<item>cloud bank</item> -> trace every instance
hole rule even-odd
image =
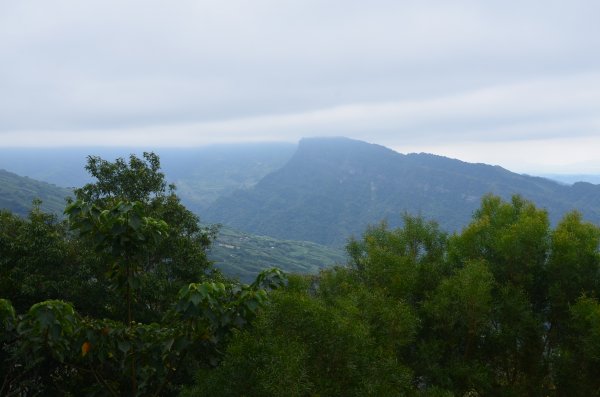
[[[600,163],[584,154],[600,145],[600,26],[595,19],[600,13],[600,3],[593,1],[455,2],[339,1],[323,2],[312,0],[281,2],[272,0],[242,1],[111,1],[38,0],[0,3],[0,58],[7,61],[0,64],[0,146],[130,145],[190,146],[221,142],[277,140],[295,141],[304,136],[343,135],[386,145],[401,151],[432,151],[473,161],[494,162],[518,170],[575,167],[580,172],[600,172]]]

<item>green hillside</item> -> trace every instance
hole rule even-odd
[[[220,197],[205,213],[204,218],[212,222],[218,222],[253,233],[285,239],[306,240],[328,245],[342,246],[350,235],[359,235],[366,226],[386,219],[391,226],[400,226],[403,213],[419,214],[430,219],[439,219],[442,227],[450,231],[458,230],[466,225],[483,197],[490,192],[506,199],[517,193],[550,211],[553,224],[568,211],[574,209],[580,210],[586,219],[600,224],[600,186],[584,183],[567,186],[542,178],[516,174],[497,166],[469,163],[430,154],[400,154],[382,146],[343,138],[302,139],[295,154],[286,165],[262,179],[254,188],[236,192],[228,197]]]
[[[65,206],[65,198],[73,194],[71,190],[35,180],[27,177],[23,177],[4,170],[0,170],[0,209],[4,209],[23,216],[29,212],[32,206],[32,201],[38,199],[42,201],[41,208],[43,211],[58,214],[62,214]]]
[[[343,264],[347,262],[343,250],[329,247],[306,241],[279,240],[274,238],[254,235],[242,232],[226,227],[222,227],[217,238],[208,252],[209,259],[214,262],[216,266],[228,275],[236,277],[243,281],[248,282],[254,279],[258,273],[266,268],[277,267],[287,272],[294,273],[316,273],[321,269],[337,264]]]

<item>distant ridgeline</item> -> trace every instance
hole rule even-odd
[[[183,203],[199,215],[203,222],[220,223],[245,232],[285,240],[310,241],[340,248],[352,234],[357,237],[364,232],[366,226],[386,220],[391,227],[400,225],[403,213],[407,212],[440,222],[442,228],[448,231],[457,231],[467,224],[485,194],[492,193],[507,199],[516,193],[548,210],[554,224],[569,210],[578,209],[587,220],[600,225],[600,186],[587,183],[576,183],[570,186],[542,178],[516,174],[497,166],[469,163],[430,154],[400,154],[382,146],[344,138],[313,138],[301,140],[298,145],[275,143],[244,145],[219,145],[201,148],[160,150],[161,165],[168,181],[175,183]],[[79,148],[59,150],[0,150],[0,166],[23,175],[65,186],[80,186],[87,181],[83,167],[87,154],[98,154],[109,159],[119,156],[127,156],[131,149],[107,149]],[[70,190],[2,171],[0,175],[0,208],[6,208],[23,215],[31,208],[33,198],[43,199],[42,209],[61,214],[64,207],[64,197],[70,194]]]
[[[24,216],[30,211],[34,200],[42,200],[41,209],[46,212],[61,214],[65,207],[65,198],[72,195],[72,190],[56,186],[51,184],[20,176],[10,172],[0,169],[0,209],[8,210],[19,215]]]
[[[384,219],[392,226],[398,226],[404,212],[423,216],[440,222],[442,228],[449,231],[459,230],[468,223],[484,195],[492,193],[506,199],[515,194],[519,194],[549,211],[552,222],[556,222],[568,211],[578,209],[587,220],[600,225],[600,186],[587,183],[577,183],[569,187],[547,179],[517,174],[496,166],[469,163],[430,154],[400,154],[382,146],[344,138],[313,138],[301,140],[294,156],[280,169],[266,176],[251,189],[240,190],[229,196],[219,198],[204,214],[205,219],[250,232],[284,239],[305,240],[330,245],[342,246],[351,235],[359,236],[367,225],[377,223]]]

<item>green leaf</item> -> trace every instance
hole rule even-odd
[[[117,343],[118,349],[125,354],[130,351],[131,347],[131,343],[127,341],[123,340],[119,340]]]

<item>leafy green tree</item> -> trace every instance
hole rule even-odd
[[[200,372],[196,386],[183,395],[240,396],[282,396],[337,395],[352,396],[400,394],[410,389],[410,370],[397,362],[394,351],[378,347],[374,329],[367,319],[366,307],[352,294],[327,294],[329,298],[321,295],[321,286],[311,294],[311,278],[291,278],[289,287],[274,294],[270,304],[260,312],[253,328],[235,335],[220,366],[216,370]],[[398,335],[403,341],[409,341],[413,327],[407,323]],[[415,320],[409,314],[404,319]],[[361,293],[370,294],[365,287]],[[334,270],[331,275],[326,276],[336,277]]]
[[[484,198],[470,225],[449,238],[435,224],[418,217],[405,216],[403,227],[391,230],[384,224],[367,229],[361,240],[351,240],[348,246],[349,266],[325,271],[312,278],[295,278],[258,317],[256,327],[235,335],[222,363],[215,371],[202,371],[190,395],[234,395],[243,389],[247,395],[346,395],[365,394],[436,396],[462,395],[533,396],[552,395],[569,389],[570,368],[580,368],[578,389],[594,395],[591,371],[596,363],[592,352],[580,366],[569,365],[584,347],[594,352],[594,306],[577,299],[583,293],[594,294],[598,246],[596,230],[570,214],[554,232],[550,228],[546,212],[518,196],[507,202],[490,195]],[[554,289],[559,287],[560,270],[552,274],[557,264],[578,273],[565,278],[572,308],[562,315],[566,325],[563,339],[552,338],[552,319],[562,298],[552,298]],[[380,376],[376,381],[357,355],[367,357]],[[362,381],[358,383],[344,377],[359,367]]]
[[[559,339],[563,336],[563,332],[571,320],[571,312],[570,308],[581,295],[598,298],[600,294],[600,254],[597,249],[600,245],[600,227],[583,221],[580,214],[575,211],[566,215],[551,234],[552,248],[548,263],[549,290],[548,295],[550,306],[549,318],[551,327],[550,337]]]
[[[547,212],[536,208],[533,204],[516,195],[510,202],[503,202],[500,197],[490,195],[483,198],[481,208],[475,212],[472,222],[461,233],[451,240],[449,250],[452,260],[459,263],[481,259],[487,261],[496,281],[501,285],[509,283],[523,289],[530,298],[536,310],[541,310],[546,306],[547,280],[546,265],[550,244],[550,226]]]
[[[0,388],[0,395],[45,395],[49,396],[84,395],[141,396],[176,395],[182,384],[189,383],[192,371],[201,366],[212,366],[219,357],[219,351],[230,337],[232,331],[246,326],[267,301],[267,292],[284,284],[285,278],[280,272],[273,270],[263,273],[253,285],[227,284],[210,282],[192,283],[182,289],[173,307],[161,323],[126,323],[112,320],[83,317],[74,310],[73,306],[62,301],[53,300],[36,303],[25,314],[17,315],[9,301],[0,299],[0,353],[2,373]]]
[[[88,161],[85,168],[96,181],[75,190],[77,199],[98,204],[109,201],[116,200],[137,201],[149,204],[155,201],[162,202],[175,189],[171,185],[168,192],[164,175],[160,170],[160,159],[155,153],[143,152],[143,160],[132,154],[127,163],[123,158],[119,158],[112,162],[103,159],[97,156],[88,156]]]
[[[430,383],[448,388],[465,392],[475,390],[482,394],[487,394],[491,381],[489,372],[486,366],[486,352],[482,348],[490,332],[490,326],[493,312],[492,293],[494,279],[486,263],[482,261],[474,261],[468,263],[454,274],[444,279],[436,289],[424,303],[424,320],[423,342],[419,356],[427,361],[423,361],[424,374]]]
[[[598,376],[598,369],[600,365],[600,305],[597,299],[581,296],[570,308],[571,315],[569,324],[565,326],[565,336],[559,348],[554,351],[554,363],[556,370],[555,379],[558,396],[582,396],[597,395],[600,390],[600,380]]]
[[[28,216],[23,218],[5,211],[0,211],[0,292],[2,296],[12,301],[18,311],[25,311],[36,302],[49,299],[62,299],[76,302],[84,311],[102,316],[106,314],[102,307],[98,307],[98,299],[104,297],[107,286],[103,281],[103,275],[96,272],[98,260],[92,253],[91,249],[68,237],[68,226],[54,215],[42,212],[35,204]],[[80,280],[73,284],[73,279]]]
[[[493,312],[490,321],[491,328],[484,347],[488,361],[494,363],[494,377],[490,382],[498,392],[510,395],[535,395],[542,385],[546,385],[544,378],[548,363],[546,352],[544,322],[548,305],[547,298],[548,284],[547,263],[551,245],[549,220],[546,211],[537,209],[534,204],[515,195],[509,203],[495,196],[487,196],[482,201],[481,208],[474,214],[473,222],[458,235],[453,236],[449,242],[449,258],[454,266],[463,266],[470,261],[484,261],[488,265],[494,280],[494,286],[492,290]]]
[[[435,222],[427,222],[421,217],[415,217],[405,214],[403,218],[405,227],[390,230],[385,223],[375,227],[369,227],[360,241],[352,240],[348,244],[347,249],[350,259],[350,267],[356,270],[358,276],[362,278],[367,285],[374,286],[385,286],[386,290],[395,297],[405,299],[412,302],[420,301],[423,297],[425,292],[434,288],[439,282],[442,276],[449,271],[445,267],[444,257],[447,241],[447,235],[441,231]]]
[[[101,211],[117,207],[119,202],[140,198],[140,209],[146,217],[167,221],[168,229],[150,251],[146,249],[144,261],[137,259],[138,274],[134,306],[139,321],[158,321],[171,305],[170,297],[175,296],[180,288],[189,282],[221,277],[206,258],[206,251],[216,230],[200,228],[198,217],[187,210],[180,202],[172,187],[166,187],[158,156],[147,152],[143,160],[131,155],[128,163],[121,159],[111,162],[90,156],[87,168],[97,180],[76,191],[77,201],[85,202]],[[54,216],[40,211],[38,202],[25,220],[5,211],[0,212],[0,290],[3,296],[11,300],[19,311],[25,311],[34,303],[48,299],[60,299],[75,303],[80,313],[94,316],[122,319],[126,312],[123,297],[111,292],[112,281],[107,275],[107,263],[115,263],[109,252],[94,249],[96,242],[83,235],[76,236],[71,233],[67,224]]]
[[[557,395],[580,396],[590,395],[592,390],[600,391],[600,384],[597,380],[598,356],[599,329],[600,312],[597,300],[600,294],[600,227],[584,221],[579,213],[573,212],[566,215],[551,234],[552,250],[548,264],[549,289],[548,294],[549,303],[547,344],[557,388]]]
[[[217,229],[205,229],[200,226],[198,217],[184,207],[175,193],[174,185],[167,185],[164,175],[160,170],[160,160],[156,154],[144,152],[143,159],[131,154],[129,161],[119,158],[112,162],[93,156],[88,157],[87,171],[94,177],[95,181],[75,190],[76,199],[81,203],[85,202],[101,210],[117,207],[119,202],[137,202],[146,217],[163,221],[169,226],[162,233],[162,238],[154,245],[152,250],[146,250],[146,258],[139,265],[136,307],[137,318],[144,321],[158,321],[169,306],[169,301],[165,297],[174,296],[181,287],[191,281],[222,277],[212,266],[206,257],[206,252]],[[119,317],[120,312],[113,315]],[[94,245],[92,240],[88,245]],[[105,261],[111,259],[105,256]]]
[[[159,242],[161,237],[165,236],[168,226],[164,221],[145,216],[143,206],[138,202],[131,203],[120,201],[113,207],[102,210],[96,206],[79,201],[70,204],[64,212],[69,215],[69,220],[71,227],[78,232],[80,236],[89,237],[94,243],[96,250],[101,252],[106,251],[113,260],[108,273],[118,289],[122,291],[127,303],[127,321],[129,325],[133,322],[132,305],[135,291],[140,287],[139,274],[142,265],[154,248]]]

